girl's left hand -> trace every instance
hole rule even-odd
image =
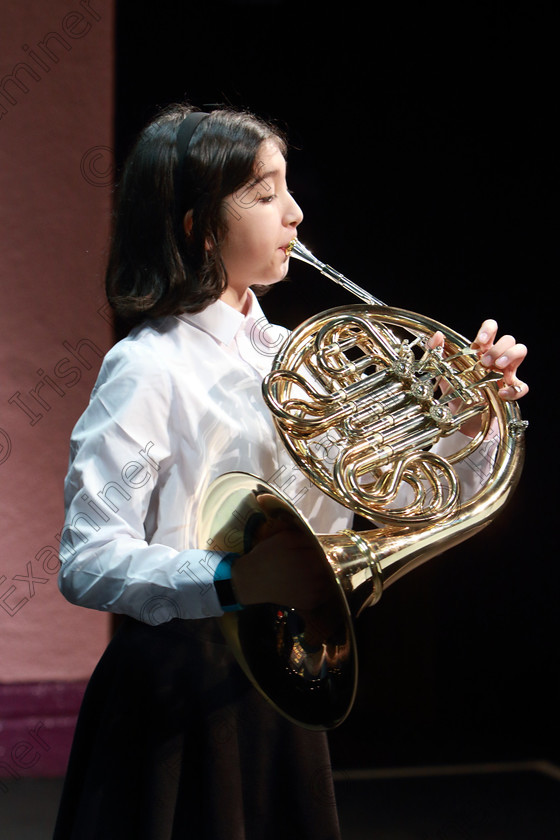
[[[523,344],[518,343],[511,335],[504,335],[495,342],[498,329],[497,323],[492,318],[484,321],[480,328],[476,338],[472,345],[478,352],[481,363],[486,367],[503,373],[503,379],[500,384],[499,395],[503,400],[517,400],[526,394],[529,389],[527,384],[518,379],[516,374],[519,366],[527,355],[527,347]]]
[[[488,368],[503,373],[503,379],[500,384],[499,395],[503,400],[517,400],[526,394],[529,390],[528,385],[520,380],[517,376],[517,370],[527,354],[527,347],[523,344],[517,343],[514,337],[510,335],[505,335],[496,340],[498,325],[494,319],[487,319],[482,324],[471,346],[477,350],[481,364]],[[432,348],[444,343],[443,335],[437,331],[430,339],[429,344]]]
[[[510,335],[504,335],[496,340],[498,325],[494,319],[487,319],[482,324],[471,346],[477,351],[481,364],[488,369],[495,370],[503,374],[498,393],[502,399],[511,401],[517,400],[526,395],[529,389],[527,384],[520,380],[517,376],[517,370],[527,354],[527,347],[523,344],[517,343],[514,337]],[[478,419],[474,418],[461,427],[461,432],[473,437],[478,431],[479,425]],[[443,334],[438,331],[431,338],[428,343],[431,348],[443,345],[444,341]]]

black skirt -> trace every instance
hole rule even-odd
[[[279,715],[251,685],[224,642],[216,620],[172,621],[154,628],[127,618],[115,634],[91,679],[80,711],[53,840],[271,840],[292,837],[302,840],[340,840],[326,735],[296,727]]]

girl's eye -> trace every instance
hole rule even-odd
[[[261,203],[271,203],[276,197],[276,195],[272,194],[274,195],[269,195],[261,197],[260,200]]]

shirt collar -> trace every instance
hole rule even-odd
[[[250,302],[250,309],[246,316],[221,300],[217,300],[198,313],[182,313],[178,318],[202,330],[224,344],[229,345],[234,339],[240,329],[250,330],[256,322],[268,323],[257,299],[253,292],[249,288]]]

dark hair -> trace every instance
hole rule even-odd
[[[286,142],[278,129],[250,113],[226,109],[215,110],[202,120],[194,133],[183,162],[178,161],[176,143],[178,129],[184,119],[193,109],[185,105],[173,105],[166,109],[142,131],[125,164],[117,195],[112,239],[106,275],[106,295],[117,316],[130,326],[145,318],[200,311],[220,297],[227,285],[227,276],[221,257],[220,246],[227,231],[227,213],[223,205],[224,198],[237,192],[254,177],[258,150],[264,141],[273,139],[286,154]],[[193,213],[193,224],[189,237],[184,232],[183,217],[190,208]],[[176,192],[176,179],[180,173],[182,181],[177,192],[186,201],[181,207]]]

